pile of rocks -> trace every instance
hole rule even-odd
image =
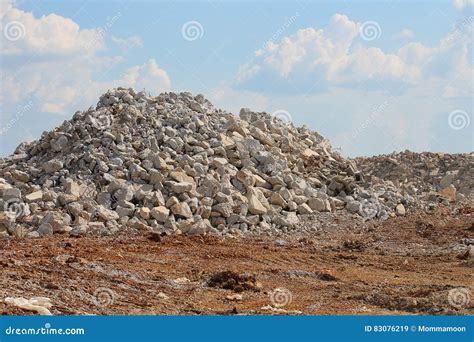
[[[318,179],[302,178],[304,167],[301,156],[323,151],[329,157],[334,154],[326,140],[306,127],[297,128],[265,113],[255,113],[242,108],[239,118],[229,113],[216,109],[201,95],[167,93],[154,97],[128,89],[119,88],[102,95],[96,108],[76,113],[73,118],[50,132],[44,132],[39,141],[21,144],[11,156],[0,160],[0,208],[5,208],[0,217],[0,233],[25,235],[33,237],[62,232],[78,235],[93,232],[108,234],[125,229],[191,233],[241,231],[256,229],[291,228],[299,222],[297,214],[310,214],[316,211],[330,211],[335,209],[335,200],[325,193]]]
[[[352,213],[356,213],[365,218],[379,218],[384,219],[391,215],[405,215],[407,210],[414,209],[431,210],[440,203],[447,204],[457,201],[465,201],[472,202],[474,186],[474,154],[417,153],[406,151],[387,155],[349,159],[332,159],[325,156],[315,156],[305,159],[306,171],[307,175],[321,179],[327,186],[326,193],[330,196],[343,200],[346,210]]]
[[[415,201],[410,195],[400,193],[394,184],[373,189],[357,168],[357,162],[342,158],[322,136],[305,126],[297,128],[268,114],[242,109],[239,117],[215,108],[201,95],[166,93],[152,98],[143,92],[136,93],[131,89],[118,88],[101,96],[96,107],[83,112],[76,112],[73,118],[50,132],[43,133],[39,141],[21,144],[11,156],[0,160],[0,235],[43,236],[61,232],[79,236],[88,233],[105,235],[123,231],[150,231],[191,234],[279,230],[287,231],[298,226],[300,216],[343,209],[370,218],[385,218],[394,213],[404,214],[405,207]]]
[[[474,188],[474,153],[463,154],[432,153],[428,152],[418,153],[408,151],[395,153],[367,158],[355,158],[356,165],[370,182],[374,185],[391,183],[402,192],[416,197],[420,200],[432,200],[437,196],[443,196],[452,201],[460,201],[472,199]]]
[[[350,213],[357,214],[367,219],[379,218],[380,219],[386,219],[391,215],[405,215],[407,207],[416,208],[419,203],[415,198],[408,194],[400,192],[398,188],[391,182],[382,182],[378,184],[374,184],[370,181],[370,177],[366,177],[364,173],[357,169],[357,164],[352,160],[343,158],[337,154],[333,154],[333,157],[322,154],[318,154],[304,158],[306,176],[316,178],[320,180],[321,186],[320,190],[327,194],[336,204],[336,208],[344,208]]]

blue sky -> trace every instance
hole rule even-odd
[[[1,89],[0,100],[0,155],[8,155],[22,141],[35,139],[74,114],[96,104],[98,96],[109,88],[126,86],[156,94],[165,91],[189,91],[203,94],[217,106],[237,114],[241,106],[261,111],[281,113],[297,125],[305,123],[325,136],[346,156],[371,155],[407,149],[416,151],[471,152],[474,144],[473,123],[473,66],[472,43],[474,16],[472,0],[440,1],[276,1],[231,1],[171,2],[145,1],[3,1],[0,13],[2,26],[0,64]]]

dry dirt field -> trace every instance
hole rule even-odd
[[[431,213],[411,214],[405,217],[390,218],[386,221],[355,224],[348,221],[315,234],[274,237],[260,236],[255,237],[221,238],[210,236],[128,236],[72,238],[59,235],[38,239],[0,240],[0,297],[49,297],[54,305],[51,310],[52,314],[73,315],[156,315],[160,314],[201,315],[291,314],[320,315],[365,314],[371,315],[402,314],[474,314],[474,300],[459,307],[451,305],[448,300],[448,291],[461,287],[472,291],[473,261],[466,251],[474,241],[474,208],[465,206],[460,208],[441,208]],[[4,315],[32,313],[6,304],[0,301],[0,314]]]

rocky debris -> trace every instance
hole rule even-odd
[[[162,292],[159,292],[156,296],[156,298],[158,298],[162,300],[168,300],[169,298],[169,296]]]
[[[255,276],[251,275],[240,275],[232,271],[223,271],[215,274],[211,276],[207,284],[210,287],[215,287],[224,289],[231,290],[238,293],[245,291],[260,291],[262,285],[257,281]]]
[[[63,162],[59,160],[55,159],[54,159],[47,161],[43,166],[43,170],[47,173],[53,173],[59,171],[63,168]]]
[[[264,305],[266,306],[262,306],[260,309],[264,311],[270,311],[271,313],[283,315],[301,315],[303,312],[299,310],[287,310],[280,307],[275,307],[271,305]]]
[[[352,213],[358,213],[361,209],[361,204],[359,201],[353,200],[351,200],[347,202],[346,207],[347,211],[351,212]]]
[[[5,212],[0,212],[0,237],[3,236],[7,236],[13,233],[13,229],[15,220],[12,216]]]
[[[4,187],[6,188],[2,189],[0,194],[2,198],[4,201],[8,201],[21,198],[21,192],[19,189],[11,187]]]
[[[30,311],[34,311],[41,315],[52,315],[49,309],[53,306],[50,299],[45,297],[33,297],[29,299],[26,299],[22,297],[15,298],[13,297],[7,297],[4,301],[5,303],[16,306],[22,309]]]
[[[148,237],[149,240],[156,242],[161,242],[162,240],[162,233],[155,232],[151,232],[149,236]]]
[[[390,215],[401,214],[400,205],[407,210],[420,204],[417,192],[409,191],[416,183],[405,184],[409,178],[394,182],[396,171],[390,158],[344,159],[322,136],[305,126],[297,128],[268,114],[242,109],[238,117],[216,108],[201,95],[193,96],[189,93],[165,93],[155,97],[131,89],[117,88],[101,96],[96,107],[74,114],[73,118],[51,131],[43,133],[40,140],[19,145],[12,156],[0,159],[0,208],[10,216],[0,216],[0,235],[12,235],[19,226],[31,237],[65,233],[75,236],[94,234],[109,235],[123,230],[168,233],[202,234],[210,232],[220,234],[298,229],[301,217],[343,210],[366,219],[385,219]],[[452,157],[446,155],[436,163],[438,170],[430,169],[438,185],[428,189],[434,202],[458,200],[459,194],[465,196],[472,188],[472,156]],[[392,171],[376,171],[378,167]]]
[[[27,203],[41,201],[43,197],[43,193],[40,189],[39,191],[36,191],[24,196],[25,199]]]
[[[467,261],[468,259],[468,264],[472,266],[474,266],[474,245],[471,245],[469,249],[468,256]]]
[[[241,301],[243,300],[243,296],[240,294],[234,294],[226,296],[226,300],[227,299],[231,301]]]
[[[170,211],[166,207],[162,206],[158,206],[160,207],[156,207],[151,210],[151,216],[159,222],[164,223],[168,219]]]
[[[39,236],[44,236],[53,235],[54,230],[53,229],[52,225],[49,223],[44,223],[40,225],[36,231],[37,232]]]
[[[191,282],[190,279],[189,279],[185,277],[179,277],[181,278],[177,278],[173,280],[173,282],[179,285],[189,284]]]
[[[396,207],[396,214],[400,216],[405,216],[406,212],[405,207],[404,208],[403,204],[398,204]]]
[[[333,210],[345,205],[346,210],[352,213],[357,214],[367,219],[377,218],[384,219],[392,215],[404,215],[407,211],[421,208],[429,211],[441,203],[447,204],[456,201],[472,201],[474,185],[474,154],[415,153],[408,151],[366,158],[346,159],[334,154],[330,155],[324,153],[314,154],[307,153],[308,157],[303,157],[307,177],[317,178],[327,190],[322,196],[329,196],[328,200]],[[311,198],[308,203],[311,208],[318,211],[322,206],[321,202]]]
[[[188,219],[192,217],[192,212],[189,206],[186,202],[179,202],[177,203],[172,205],[170,209],[175,216],[175,217],[180,218]]]
[[[329,211],[327,212],[331,211],[331,207],[330,202],[326,199],[317,198],[313,198],[308,201],[308,206],[313,210],[320,212]]]
[[[429,152],[417,153],[409,151],[395,153],[367,158],[356,158],[354,161],[367,180],[374,184],[392,183],[400,192],[415,196],[421,199],[428,199],[434,192],[438,192],[450,200],[459,200],[468,199],[473,196],[474,186],[474,153],[462,154],[433,153]]]
[[[98,205],[96,208],[96,213],[99,219],[101,219],[107,222],[108,221],[118,220],[119,218],[119,216],[115,211],[108,209],[101,205]]]
[[[447,199],[451,202],[457,201],[456,200],[457,196],[457,191],[454,185],[452,184],[450,184],[450,185],[446,187],[439,191],[439,194],[443,197]]]

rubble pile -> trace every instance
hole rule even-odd
[[[368,157],[361,157],[353,159],[333,158],[324,155],[312,155],[305,159],[305,174],[309,177],[315,177],[321,180],[323,191],[336,200],[341,199],[346,210],[352,213],[356,213],[365,218],[376,218],[385,219],[394,214],[399,215],[405,215],[407,211],[416,209],[431,210],[441,203],[446,205],[458,201],[462,202],[467,201],[472,203],[474,196],[474,154],[417,153],[408,151],[387,155]]]
[[[298,228],[301,216],[343,210],[369,218],[384,218],[396,214],[403,215],[406,207],[414,206],[417,199],[408,192],[400,192],[394,181],[373,186],[357,168],[366,165],[358,161],[344,159],[322,136],[305,126],[297,128],[268,114],[242,109],[239,116],[217,109],[201,95],[194,96],[189,93],[165,93],[152,98],[144,92],[135,93],[132,89],[117,88],[101,96],[96,107],[75,114],[72,118],[50,132],[45,132],[38,141],[20,144],[12,156],[0,159],[0,220],[0,236],[13,235],[35,237],[64,233],[76,236],[91,234],[107,235],[124,231],[152,231],[162,233],[202,234],[208,232],[219,234],[252,231],[290,230]]]
[[[21,144],[13,155],[0,161],[0,190],[2,213],[0,229],[4,234],[23,234],[29,236],[42,236],[60,232],[80,235],[90,232],[109,234],[124,229],[190,233],[217,232],[254,229],[291,228],[299,222],[297,214],[310,214],[317,210],[332,210],[329,197],[319,190],[320,184],[316,179],[303,179],[300,171],[304,166],[299,155],[314,149],[324,149],[327,154],[331,147],[320,135],[305,128],[296,128],[267,114],[255,113],[243,108],[239,118],[215,108],[201,95],[194,97],[188,93],[169,93],[154,97],[128,89],[119,88],[102,96],[97,106],[84,112],[77,112],[73,118],[50,132],[45,132],[39,141]]]
[[[373,184],[386,184],[390,182],[402,192],[415,196],[421,200],[431,200],[440,195],[452,200],[462,201],[472,199],[474,188],[474,153],[463,154],[432,153],[428,152],[418,153],[408,151],[377,156],[367,158],[357,158],[354,162],[368,180]]]
[[[415,198],[408,194],[400,192],[398,188],[391,182],[383,182],[375,185],[357,168],[357,164],[352,160],[342,158],[338,154],[335,158],[325,155],[312,155],[304,159],[306,177],[313,177],[319,179],[321,183],[321,189],[327,196],[333,200],[337,208],[344,208],[350,213],[359,215],[366,219],[386,219],[393,214],[405,215],[407,208],[416,208],[420,205]]]

